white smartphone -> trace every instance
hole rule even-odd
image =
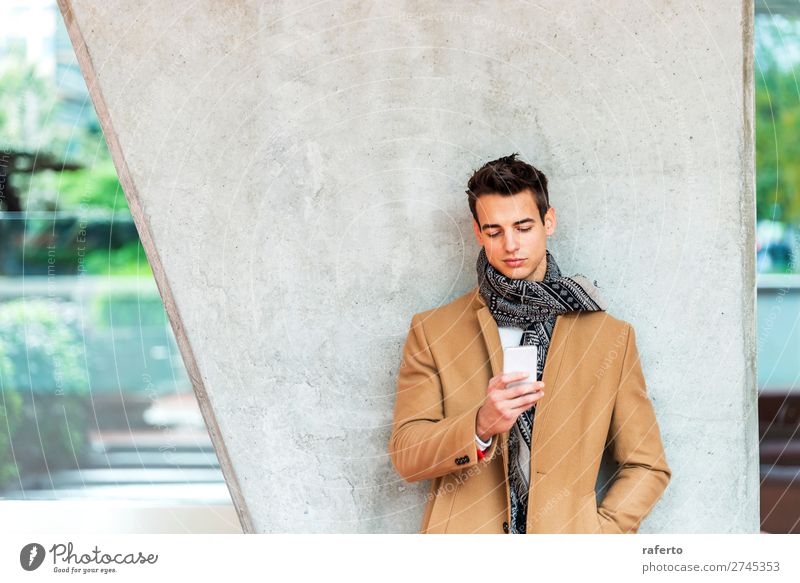
[[[530,383],[535,383],[537,379],[538,354],[536,345],[528,345],[524,346],[517,346],[507,347],[503,349],[504,360],[503,365],[503,374],[522,372],[528,372],[529,376],[519,381],[509,383],[505,388],[512,388],[521,384]]]

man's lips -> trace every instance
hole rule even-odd
[[[524,262],[526,260],[523,258],[517,258],[515,259],[510,259],[504,260],[505,263],[511,266],[517,266]]]

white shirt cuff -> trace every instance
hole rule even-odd
[[[492,437],[491,436],[487,442],[482,441],[480,437],[476,434],[475,435],[475,440],[478,446],[481,450],[484,450],[491,446],[492,441]]]

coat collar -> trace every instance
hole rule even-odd
[[[488,351],[492,370],[492,377],[501,374],[503,367],[503,350],[497,324],[479,290],[479,285],[473,289],[471,305],[477,316],[480,326],[484,342]],[[578,312],[568,312],[557,317],[543,373],[543,380],[547,387],[554,387],[563,357],[565,344],[572,331]]]

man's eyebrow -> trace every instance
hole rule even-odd
[[[535,219],[531,218],[526,218],[521,220],[520,220],[513,223],[512,226],[516,226],[530,222],[535,222]],[[498,224],[484,224],[481,229],[482,231],[487,229],[494,228],[503,228]]]

